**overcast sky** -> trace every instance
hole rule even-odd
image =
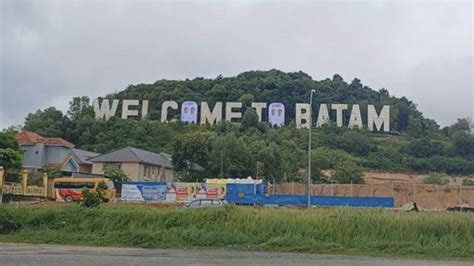
[[[233,76],[244,71],[278,69],[285,71],[304,71],[316,79],[324,79],[338,72],[349,83],[355,76],[374,89],[387,88],[392,95],[405,96],[415,102],[426,117],[434,119],[442,126],[451,124],[459,117],[472,117],[474,113],[473,46],[473,4],[469,1],[459,2],[373,2],[347,1],[335,3],[325,2],[254,2],[246,1],[222,2],[144,2],[122,1],[118,2],[76,1],[1,1],[0,129],[15,124],[21,124],[28,113],[51,106],[66,110],[71,97],[86,95],[93,98],[124,89],[128,84],[150,83],[160,79],[181,79],[199,77]]]

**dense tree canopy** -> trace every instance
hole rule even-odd
[[[22,163],[23,156],[23,152],[21,149],[19,144],[15,138],[13,134],[0,132],[0,166],[3,166],[5,170],[14,169],[21,167]]]
[[[46,136],[62,137],[82,148],[101,153],[127,146],[132,146],[152,151],[172,153],[176,169],[183,172],[186,179],[192,180],[205,177],[236,177],[259,176],[271,179],[297,180],[304,178],[307,164],[308,130],[295,128],[293,120],[295,103],[307,102],[311,88],[317,90],[314,99],[315,106],[321,103],[360,103],[362,118],[366,117],[366,104],[374,104],[379,108],[386,103],[391,106],[391,128],[400,132],[400,137],[359,129],[338,128],[332,125],[313,129],[313,169],[338,168],[340,180],[359,182],[358,175],[352,176],[342,170],[346,166],[354,170],[358,167],[388,170],[434,171],[455,174],[474,174],[474,139],[467,119],[461,119],[453,126],[442,129],[432,120],[424,118],[413,103],[404,97],[398,98],[391,96],[386,88],[376,91],[364,86],[358,78],[347,84],[337,73],[332,79],[316,81],[303,72],[287,73],[276,70],[246,72],[234,77],[210,79],[198,78],[191,80],[160,80],[152,84],[131,85],[123,91],[105,97],[117,99],[148,99],[150,106],[149,119],[134,119],[122,120],[117,116],[107,121],[95,119],[93,110],[87,97],[76,97],[70,103],[70,109],[66,115],[52,107],[29,114],[25,120],[24,128]],[[211,107],[217,101],[243,101],[243,117],[240,125],[222,122],[214,126],[204,126],[159,122],[161,103],[166,100],[174,100],[180,102],[186,100],[207,101]],[[250,107],[252,101],[267,102],[279,101],[285,104],[287,125],[279,129],[271,128],[267,123],[259,122],[257,114]],[[192,168],[193,162],[203,166],[206,170],[198,173]],[[312,178],[316,181],[322,181],[320,171],[314,171]],[[348,121],[350,112],[346,112],[344,120]]]

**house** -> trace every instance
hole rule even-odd
[[[44,137],[36,133],[27,131],[17,132],[15,136],[21,147],[24,153],[23,168],[32,171],[34,171],[45,168],[56,169],[66,173],[91,173],[92,169],[92,162],[89,161],[90,158],[98,156],[99,154],[79,149],[75,149],[73,144],[61,138]]]
[[[67,171],[77,172],[82,173],[92,173],[92,168],[93,164],[90,160],[91,158],[96,157],[100,155],[99,153],[92,152],[84,150],[78,149],[73,148],[69,157],[68,157],[63,165],[63,169]],[[74,171],[74,169],[79,169],[79,171]]]
[[[140,149],[131,147],[125,147],[125,148],[113,151],[90,159],[93,164],[92,169],[92,174],[102,174],[106,166],[112,166],[117,167],[125,172],[132,181],[163,181],[172,182],[176,180],[177,176],[171,162],[171,158],[163,155]]]

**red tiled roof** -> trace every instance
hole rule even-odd
[[[43,137],[36,133],[27,131],[21,131],[23,132],[18,132],[15,136],[18,142],[22,145],[32,145],[40,143],[43,144],[48,145],[52,145],[63,146],[73,148],[74,146],[75,145],[61,138],[55,138]]]

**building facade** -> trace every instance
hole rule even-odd
[[[89,161],[90,158],[98,156],[100,154],[74,148],[75,145],[61,138],[56,138],[44,137],[36,133],[27,131],[23,131],[16,134],[15,136],[23,151],[24,158],[22,167],[27,170],[34,171],[47,168],[50,169],[56,169],[68,173],[92,173],[92,162]]]
[[[127,147],[122,149],[113,151],[96,157],[89,160],[93,163],[92,170],[92,174],[103,174],[104,169],[108,166],[116,167],[125,172],[132,181],[148,181],[173,182],[177,180],[177,175],[175,172],[170,159],[163,155],[132,147]]]

